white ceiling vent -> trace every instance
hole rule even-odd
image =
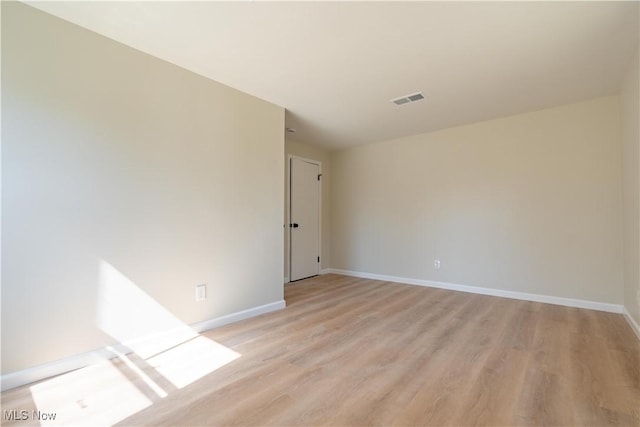
[[[421,92],[417,92],[412,94],[407,95],[394,99],[391,100],[394,104],[399,105],[407,104],[409,103],[418,101],[424,99],[424,97],[422,93]]]

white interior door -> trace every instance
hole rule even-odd
[[[320,258],[319,260],[320,234],[320,165],[301,159],[291,157],[290,163],[290,280],[294,281],[319,274]]]

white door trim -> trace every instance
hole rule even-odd
[[[320,161],[290,154],[288,153],[286,165],[286,175],[285,179],[288,184],[287,189],[286,202],[287,202],[285,231],[288,244],[286,257],[288,261],[287,282],[291,275],[291,229],[289,225],[291,222],[291,159],[295,159],[318,165],[319,174],[322,175],[322,162]],[[319,232],[318,245],[318,253],[320,257],[320,262],[318,266],[319,275],[322,270],[323,257],[322,256],[322,179],[320,179],[318,214],[319,221],[318,228]]]

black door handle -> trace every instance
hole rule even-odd
[[[290,223],[290,227],[294,228],[298,228],[299,226],[299,224],[295,223],[291,224]]]

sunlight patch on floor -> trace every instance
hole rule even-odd
[[[149,359],[146,361],[160,374],[178,388],[182,388],[240,357],[240,354],[228,348],[202,336],[200,336]]]
[[[43,381],[30,387],[31,396],[38,412],[55,414],[55,420],[40,420],[41,425],[84,425],[91,426],[112,425],[122,421],[161,400],[177,390],[189,385],[240,357],[240,354],[195,332],[108,262],[102,260],[99,265],[100,283],[98,295],[96,325],[118,343],[105,348],[113,356],[110,360]]]
[[[42,382],[30,387],[32,398],[38,411],[45,413],[55,413],[55,420],[40,420],[41,425],[63,425],[78,424],[95,426],[112,425],[151,405],[152,401],[110,361],[102,363],[78,370]]]
[[[163,398],[168,395],[166,391],[161,387],[140,367],[130,359],[128,355],[123,354],[112,348],[109,348],[126,367],[131,370],[131,372],[138,376],[142,382],[148,386],[158,397]]]
[[[221,367],[239,358],[240,354],[203,336],[199,336],[145,360],[133,354],[123,354],[114,349],[110,349],[116,357],[108,361],[71,372],[42,382],[30,387],[31,396],[38,411],[56,414],[55,420],[40,421],[42,425],[81,425],[94,426],[113,425],[146,408],[166,397],[172,392],[191,384]]]

